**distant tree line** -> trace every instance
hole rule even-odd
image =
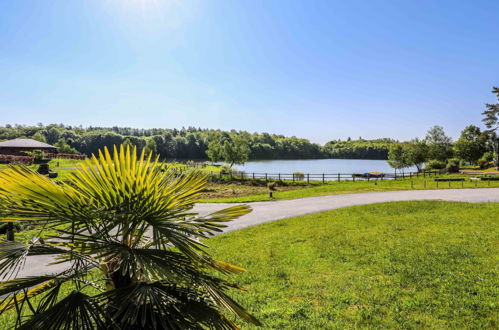
[[[251,133],[236,130],[226,131],[190,127],[179,129],[140,129],[121,127],[91,127],[71,126],[60,124],[45,125],[39,124],[35,126],[15,125],[7,125],[0,128],[0,140],[5,140],[24,137],[30,138],[58,146],[65,152],[78,152],[88,155],[94,154],[105,146],[124,144],[137,147],[140,152],[144,149],[158,155],[162,158],[177,159],[208,159],[208,153],[220,160],[220,152],[214,149],[222,141],[228,147],[236,141],[248,151],[247,159],[304,159],[327,158],[328,156],[320,145],[313,143],[306,139],[281,135],[264,133]],[[211,143],[213,151],[207,152]]]

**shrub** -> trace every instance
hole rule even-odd
[[[493,162],[494,158],[494,155],[490,152],[486,152],[478,161],[478,166],[482,169],[489,167],[490,163]]]
[[[426,164],[425,169],[444,169],[446,166],[447,165],[446,162],[438,160],[429,160]]]
[[[34,162],[34,157],[30,156],[26,156],[8,155],[0,154],[0,163],[10,163],[17,164],[30,165]]]
[[[455,173],[459,172],[460,166],[460,160],[456,158],[450,158],[452,159],[448,159],[446,167],[449,173]]]

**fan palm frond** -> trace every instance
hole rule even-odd
[[[106,148],[80,166],[65,183],[56,183],[26,167],[12,167],[0,172],[0,202],[4,211],[3,222],[24,221],[39,223],[57,233],[26,243],[0,242],[0,278],[15,277],[27,259],[42,255],[54,255],[53,262],[67,264],[67,270],[61,273],[0,281],[0,295],[4,295],[2,311],[15,307],[18,312],[18,324],[28,327],[48,329],[71,328],[90,329],[120,327],[124,329],[155,329],[208,328],[231,329],[238,327],[223,313],[230,312],[251,323],[258,325],[258,321],[226,293],[231,289],[241,289],[237,284],[215,277],[216,272],[228,275],[243,272],[242,268],[212,258],[202,240],[222,231],[226,223],[252,211],[248,206],[238,205],[200,217],[192,209],[206,183],[206,176],[198,170],[181,174],[160,164],[158,159],[122,146],[111,151]],[[82,291],[86,286],[102,287],[88,276],[91,269],[98,270],[106,285],[105,292],[96,296],[88,296]],[[60,285],[70,282],[76,290],[65,297],[60,297]],[[31,319],[21,320],[21,311],[26,308],[31,311]],[[40,296],[35,307],[33,297]]]

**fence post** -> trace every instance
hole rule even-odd
[[[325,176],[323,172],[322,177],[322,181],[324,185],[325,182]]]
[[[309,173],[307,173],[307,183],[309,183]]]
[[[255,178],[255,173],[253,171],[252,175],[254,181]]]
[[[340,182],[340,173],[338,173],[337,177],[338,175],[338,182]]]
[[[293,173],[292,176],[292,181],[295,182],[295,173]]]
[[[278,173],[278,178],[279,182],[281,179],[281,175],[282,174]]]
[[[266,172],[265,175],[265,180],[268,181],[268,177]]]
[[[355,175],[352,175],[352,179],[354,183],[355,181]]]

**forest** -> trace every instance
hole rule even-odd
[[[105,146],[110,147],[124,143],[136,146],[139,151],[146,148],[158,155],[163,159],[183,159],[204,160],[208,159],[207,152],[210,142],[222,139],[243,141],[249,150],[249,160],[266,159],[309,159],[332,158],[367,159],[387,159],[389,147],[393,140],[389,139],[366,140],[362,139],[345,141],[335,140],[327,143],[323,146],[302,138],[266,133],[251,133],[244,131],[225,131],[192,127],[177,129],[143,129],[124,127],[87,127],[56,124],[31,126],[15,124],[11,125],[0,126],[0,141],[18,138],[30,138],[58,146],[62,152],[78,152],[89,156],[96,153]]]

